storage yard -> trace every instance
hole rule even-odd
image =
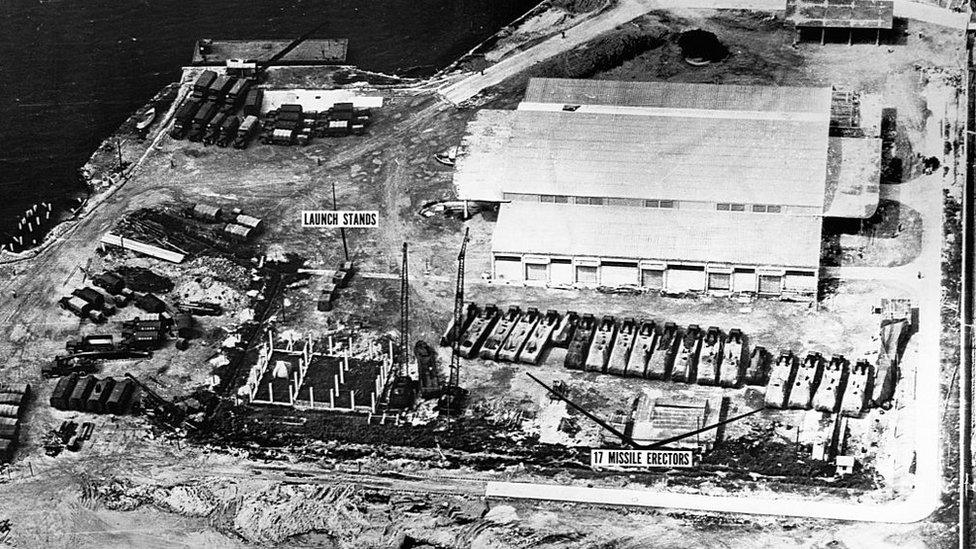
[[[942,548],[954,534],[943,509],[916,525],[850,525],[812,519],[623,509],[486,497],[487,486],[520,484],[638,490],[648,495],[750,498],[757,505],[897,505],[914,497],[922,483],[952,481],[918,443],[935,430],[949,438],[952,367],[939,363],[939,337],[950,340],[939,319],[943,205],[961,195],[964,42],[947,30],[912,20],[904,34],[844,44],[794,39],[798,31],[778,13],[686,11],[643,15],[587,51],[612,43],[616,33],[639,33],[647,46],[586,73],[586,51],[571,50],[501,84],[459,108],[439,98],[432,83],[334,85],[346,42],[275,60],[271,53],[244,64],[224,62],[267,47],[201,40],[168,110],[150,126],[142,158],[71,227],[58,228],[38,256],[0,265],[5,281],[0,356],[9,365],[0,386],[0,447],[8,457],[6,486],[13,499],[31,490],[65,502],[43,515],[73,523],[70,532],[147,529],[174,543],[222,546],[292,542],[337,546],[520,546],[549,537],[567,547],[637,546],[661,539],[703,548],[718,539],[767,546],[877,546],[891,535]],[[690,467],[591,468],[591,449],[688,450]],[[4,508],[13,544],[77,544],[84,534],[57,535],[20,503]],[[304,228],[303,211],[379,211],[376,228]],[[676,38],[690,27],[712,32],[730,52],[726,58],[685,60]],[[136,534],[98,534],[95,543],[130,544]],[[19,409],[7,416],[5,394],[20,395]],[[106,150],[89,167],[112,169]],[[604,534],[608,520],[620,528],[617,538]],[[943,425],[926,422],[937,406]],[[684,169],[710,159],[706,172]]]

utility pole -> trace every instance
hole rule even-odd
[[[117,152],[118,158],[118,170],[120,174],[123,172],[123,162],[121,142],[120,138],[116,137]]]
[[[345,228],[340,226],[340,230],[344,253],[345,261],[349,262],[349,255],[346,237]],[[335,181],[333,178],[331,181],[332,189],[333,207],[333,211],[337,211],[337,203]]]

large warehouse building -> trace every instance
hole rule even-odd
[[[870,137],[831,137],[832,105],[838,102],[832,89],[547,79],[532,79],[523,101],[515,111],[484,110],[472,121],[459,153],[455,181],[460,199],[501,204],[492,244],[494,281],[519,284],[598,286],[636,285],[671,292],[701,291],[806,296],[816,295],[823,216],[870,218],[878,205],[880,140]]]

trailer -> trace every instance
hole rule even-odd
[[[713,326],[708,328],[703,339],[696,375],[696,380],[699,385],[716,385],[718,381],[719,369],[723,357],[725,336],[718,327]]]
[[[244,116],[248,118],[252,117],[256,120],[261,113],[263,102],[263,90],[259,88],[252,88],[246,93],[243,109]]]
[[[152,293],[146,293],[137,297],[134,304],[141,310],[151,313],[161,313],[167,310],[166,303]]]
[[[236,80],[232,77],[225,75],[218,75],[213,81],[206,91],[207,98],[219,103],[223,101],[228,92],[233,88]]]
[[[614,341],[617,329],[615,318],[609,315],[605,315],[601,320],[595,332],[587,357],[585,364],[585,370],[591,372],[606,372],[607,364]]]
[[[552,334],[551,341],[553,346],[566,348],[572,339],[577,325],[580,319],[578,313],[574,311],[568,311],[562,318]]]
[[[824,368],[823,375],[813,400],[813,406],[816,410],[827,413],[833,413],[838,411],[842,395],[842,389],[846,380],[849,363],[843,355],[833,355]]]
[[[251,87],[251,83],[250,79],[244,78],[236,78],[234,81],[232,86],[226,95],[225,105],[231,109],[235,109],[243,103],[250,92]]]
[[[692,383],[696,377],[696,370],[697,362],[702,345],[703,334],[701,328],[697,325],[693,324],[688,327],[680,341],[677,355],[674,361],[671,378],[674,381]]]
[[[76,411],[85,411],[87,404],[87,400],[95,386],[96,380],[95,376],[91,375],[79,377],[68,399],[68,409]]]
[[[806,356],[798,369],[793,383],[790,392],[787,404],[789,408],[798,409],[810,409],[815,392],[819,384],[823,368],[823,358],[821,354],[816,352],[810,352]]]
[[[488,360],[497,360],[498,353],[501,349],[502,345],[515,326],[522,314],[518,306],[512,305],[505,314],[501,317],[484,342],[479,353],[480,358]]]
[[[539,321],[541,316],[537,308],[528,308],[525,313],[521,316],[498,352],[498,361],[516,362],[518,357]]]
[[[104,272],[96,275],[92,278],[92,284],[97,287],[101,288],[110,294],[115,295],[121,294],[125,288],[126,283],[124,279],[116,274],[111,272]]]
[[[785,408],[787,404],[790,390],[795,378],[798,359],[791,350],[783,350],[770,371],[769,378],[764,400],[767,407],[772,408]]]
[[[670,379],[681,338],[681,331],[674,322],[667,322],[662,325],[656,323],[655,328],[656,332],[653,352],[649,356],[645,370],[645,377],[656,380],[666,380]]]
[[[190,301],[176,305],[179,310],[199,316],[219,316],[223,314],[222,306],[218,303],[214,303],[199,301]]]
[[[764,346],[757,346],[752,349],[746,369],[743,375],[743,380],[745,384],[752,385],[765,385],[767,382],[769,361],[771,356]]]
[[[560,316],[556,310],[548,310],[546,314],[538,323],[532,333],[527,340],[517,359],[520,362],[530,364],[538,364],[543,354],[549,343],[550,339],[560,320]]]
[[[655,323],[654,321],[642,319],[639,322],[635,333],[633,347],[628,358],[625,375],[635,377],[644,377],[649,359],[653,352],[656,335]]]
[[[862,415],[867,407],[867,400],[870,393],[870,386],[873,375],[871,364],[866,360],[859,360],[851,369],[843,395],[841,402],[841,412],[844,416],[853,417],[858,417]]]
[[[149,351],[158,349],[163,345],[165,338],[161,332],[152,330],[138,330],[140,331],[127,332],[123,340],[123,345],[126,349],[138,351]]]
[[[88,287],[83,287],[85,288],[76,289],[72,291],[71,295],[82,299],[91,304],[93,308],[101,310],[105,307],[105,296],[92,288]]]
[[[194,92],[198,92],[204,94],[206,94],[208,90],[217,78],[218,77],[217,73],[211,70],[203,70],[195,81],[192,88]]]
[[[105,411],[108,413],[118,415],[124,414],[128,409],[135,391],[136,387],[135,383],[130,379],[126,378],[116,383],[115,384],[108,398],[105,403]]]
[[[109,377],[95,381],[87,400],[85,408],[88,412],[97,413],[101,413],[105,410],[105,406],[108,399],[114,386],[115,382],[113,378]]]
[[[470,324],[478,314],[479,310],[477,306],[473,303],[469,303],[465,306],[460,328],[456,330],[455,323],[456,319],[452,317],[447,327],[441,336],[439,342],[440,346],[447,347],[453,344],[458,334],[463,335]]]
[[[729,329],[724,345],[724,350],[721,361],[719,365],[719,377],[718,382],[720,386],[730,388],[738,386],[741,376],[741,372],[744,343],[744,337],[740,329],[736,328]]]
[[[464,333],[459,348],[460,355],[466,358],[472,358],[477,355],[492,329],[500,317],[500,312],[495,304],[487,304],[470,323],[467,330]]]
[[[568,345],[567,352],[564,361],[564,366],[569,369],[575,369],[582,370],[584,368],[590,345],[596,330],[597,324],[595,317],[591,314],[583,314],[578,320],[575,326],[572,337]]]
[[[626,375],[629,361],[635,343],[638,326],[637,321],[633,318],[628,317],[624,319],[617,333],[615,345],[613,345],[607,365],[607,372],[616,375]]]
[[[59,410],[67,410],[69,405],[68,401],[80,377],[78,373],[74,373],[59,379],[50,397],[49,403],[52,407]]]

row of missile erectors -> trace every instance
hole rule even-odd
[[[738,329],[722,330],[714,326],[703,331],[697,324],[682,328],[674,323],[626,318],[619,322],[612,316],[597,317],[570,311],[563,315],[552,309],[543,314],[537,309],[512,306],[504,313],[495,305],[478,306],[468,303],[459,344],[461,357],[538,364],[549,346],[567,348],[563,366],[574,370],[714,386],[766,385],[765,405],[771,408],[814,409],[857,416],[865,410],[870,394],[872,366],[865,360],[852,366],[841,354],[826,360],[820,353],[810,352],[803,358],[786,349],[775,359],[763,346],[755,346],[747,353],[745,335]],[[452,345],[455,331],[452,324],[441,339],[441,345]]]

